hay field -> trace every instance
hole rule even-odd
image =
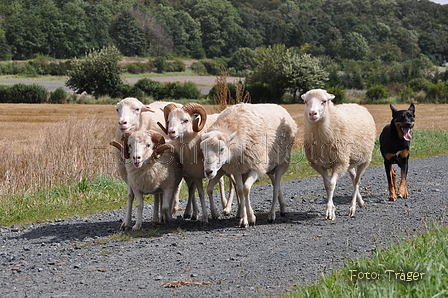
[[[0,194],[20,192],[25,190],[34,191],[62,184],[76,183],[85,178],[89,178],[96,175],[111,175],[116,176],[115,166],[112,147],[107,144],[113,139],[116,125],[116,113],[113,105],[67,105],[31,104],[0,104],[0,121],[2,129],[0,131],[0,149],[2,153],[0,157]],[[416,129],[429,129],[446,130],[448,126],[448,105],[433,105],[423,104],[416,106]],[[377,130],[378,136],[385,124],[390,123],[391,113],[388,105],[367,105],[377,124]],[[284,105],[291,114],[300,127],[303,127],[303,104]],[[300,129],[296,143],[300,146],[303,140]],[[216,109],[212,106],[206,106],[208,112],[212,112]],[[404,109],[409,105],[395,105],[399,109]]]

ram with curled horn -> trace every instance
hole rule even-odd
[[[199,146],[200,140],[199,132],[204,131],[216,120],[217,115],[207,115],[206,109],[201,105],[197,103],[189,103],[179,108],[172,105],[168,105],[164,107],[165,122],[166,128],[161,123],[157,123],[165,132],[173,144],[183,166],[183,171],[184,177],[189,177],[196,187],[198,191],[202,207],[202,223],[208,223],[208,214],[205,202],[205,197],[201,179],[205,178],[203,166],[203,157],[202,152]],[[233,195],[233,191],[229,196],[229,201],[226,200],[222,177],[223,173],[210,182],[207,188],[207,193],[209,197],[212,216],[215,219],[220,216],[216,209],[213,199],[213,189],[216,184],[220,182],[221,198],[221,202],[225,214],[229,214]],[[189,193],[189,198],[186,209],[184,213],[184,218],[189,218],[196,219],[198,215],[198,209],[194,197],[194,189],[193,193]],[[193,206],[193,214],[190,213]]]

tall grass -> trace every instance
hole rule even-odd
[[[28,143],[17,142],[10,140],[0,143],[0,190],[0,194],[13,194],[24,192],[40,191],[64,184],[68,185],[81,182],[83,178],[90,179],[95,176],[112,176],[116,175],[116,167],[114,161],[112,147],[108,145],[114,134],[114,126],[106,121],[101,121],[94,117],[80,119],[73,119],[61,122],[56,125],[49,125],[44,128]]]

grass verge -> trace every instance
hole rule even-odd
[[[346,262],[342,269],[333,271],[331,275],[323,277],[312,284],[301,288],[285,296],[290,298],[313,297],[404,297],[448,297],[448,227],[433,224],[427,231],[411,239],[402,240],[386,249],[378,249],[373,252],[374,256],[370,258],[356,259],[351,259]]]

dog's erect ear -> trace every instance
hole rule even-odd
[[[413,114],[415,114],[415,107],[413,103],[411,103],[408,109],[408,110],[412,111]]]
[[[392,104],[390,104],[390,108],[392,111],[392,117],[394,117],[394,113],[398,112],[398,111],[394,106],[393,108]]]

